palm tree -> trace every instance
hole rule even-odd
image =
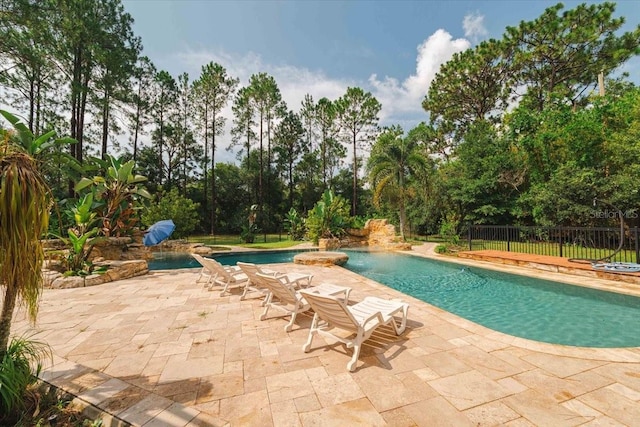
[[[367,166],[370,179],[374,188],[373,202],[378,207],[383,197],[398,210],[400,225],[400,233],[403,240],[405,239],[406,219],[406,202],[412,192],[409,184],[411,177],[425,171],[427,167],[427,160],[419,153],[419,143],[414,138],[402,138],[404,132],[398,124],[387,129],[376,139]]]
[[[51,192],[33,155],[36,145],[39,149],[44,141],[31,135],[31,141],[41,143],[28,147],[24,143],[27,130],[13,123],[16,132],[0,130],[0,207],[0,288],[4,288],[4,296],[0,313],[0,357],[7,352],[12,318],[17,301],[21,300],[25,305],[31,320],[35,321],[38,309],[38,301],[42,290],[43,278],[41,273],[44,253],[40,240],[48,228]],[[47,140],[54,135],[48,135]]]
[[[4,354],[7,350],[12,317],[18,296],[25,304],[31,321],[35,321],[38,309],[38,300],[41,293],[43,281],[41,272],[44,254],[40,239],[47,230],[48,226],[50,203],[50,192],[33,158],[27,154],[14,150],[6,144],[0,156],[0,286],[4,287],[4,297],[0,319],[0,354]]]

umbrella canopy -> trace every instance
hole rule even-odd
[[[172,220],[163,220],[157,222],[150,226],[143,238],[143,242],[145,246],[153,246],[158,244],[167,239],[171,235],[175,228],[175,225]]]

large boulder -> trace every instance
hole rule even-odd
[[[368,245],[371,247],[376,247],[393,250],[410,250],[411,246],[409,243],[402,241],[401,237],[396,235],[395,225],[389,223],[387,219],[370,219],[365,223],[364,230],[368,230]]]

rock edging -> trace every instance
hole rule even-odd
[[[128,260],[124,261],[105,261],[96,263],[97,266],[107,265],[109,268],[104,274],[93,274],[86,276],[70,276],[66,277],[60,272],[53,270],[43,270],[44,282],[45,288],[58,289],[63,289],[92,286],[98,285],[114,281],[143,275],[149,272],[147,260]]]

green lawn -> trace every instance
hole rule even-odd
[[[256,236],[254,243],[249,244],[242,242],[239,235],[218,235],[212,236],[208,235],[196,236],[190,236],[187,241],[201,243],[206,245],[215,247],[221,245],[228,245],[239,246],[256,249],[278,249],[292,247],[304,243],[301,241],[293,241],[289,239],[287,235],[271,234],[266,234],[266,240],[264,234],[260,234]]]
[[[509,250],[512,252],[554,256],[561,256],[558,243],[538,243],[516,242],[509,242]],[[590,248],[578,245],[565,244],[562,249],[562,257],[567,258],[592,259],[598,259],[609,255],[614,252],[614,249],[602,249]],[[506,241],[492,241],[472,240],[472,250],[492,250],[507,251],[508,246]],[[632,262],[636,261],[635,251],[629,250],[623,250],[614,257],[613,261]],[[467,242],[461,242],[465,250],[469,249]]]

